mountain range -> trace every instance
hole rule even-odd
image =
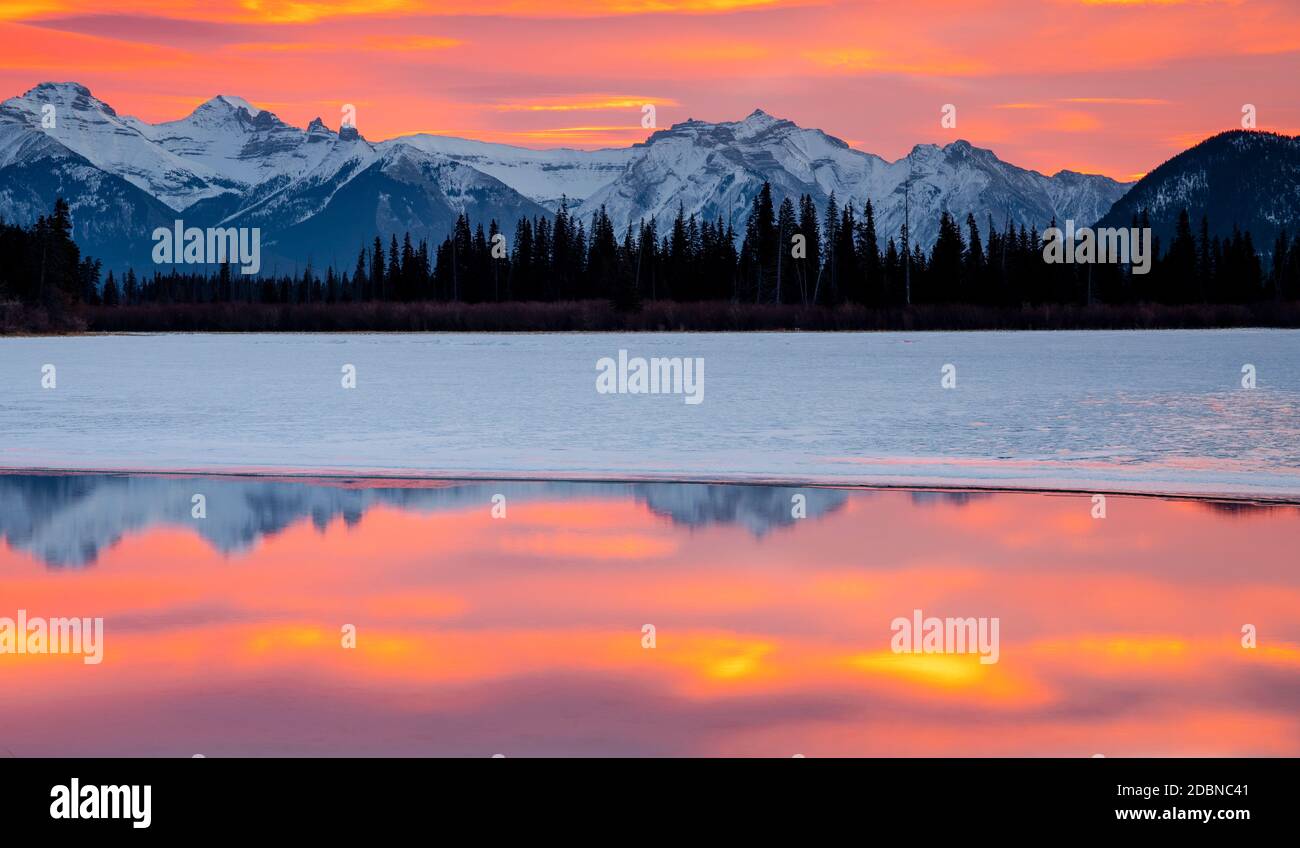
[[[462,211],[476,224],[495,220],[509,237],[518,218],[552,214],[563,203],[584,222],[603,205],[618,232],[642,218],[654,218],[663,232],[680,210],[743,228],[754,197],[768,181],[777,200],[809,193],[821,209],[833,194],[840,204],[874,202],[881,241],[901,233],[906,207],[913,240],[928,248],[937,236],[940,212],[974,213],[983,230],[990,218],[1000,229],[1008,222],[1041,230],[1053,219],[1089,224],[1103,218],[1131,187],[1107,177],[1064,171],[1048,176],[1012,165],[965,141],[920,145],[895,162],[854,148],[834,136],[756,110],[740,121],[712,123],[692,119],[652,133],[645,141],[618,150],[539,150],[422,133],[373,143],[348,126],[333,131],[318,118],[302,130],[236,96],[214,96],[181,120],[152,124],[118,113],[78,83],[43,83],[0,105],[0,216],[24,225],[49,212],[57,195],[70,201],[77,243],[109,267],[151,267],[152,230],[181,218],[187,226],[260,227],[263,273],[298,272],[307,264],[351,268],[359,247],[377,235],[441,241]],[[1174,196],[1148,184],[1155,171],[1135,187],[1155,197]],[[1294,217],[1295,200],[1269,214],[1274,218]]]
[[[518,218],[549,214],[547,209],[489,175],[451,158],[404,144],[375,145],[348,127],[330,131],[318,118],[303,131],[236,97],[216,96],[179,121],[154,124],[123,116],[76,83],[44,83],[0,105],[0,216],[24,224],[48,212],[55,196],[62,195],[71,205],[75,238],[84,251],[103,260],[106,266],[151,267],[152,229],[182,219],[186,226],[260,227],[263,271],[287,272],[306,263],[350,268],[359,247],[377,234],[409,233],[416,239],[442,240],[462,211],[477,221],[497,220],[513,224]],[[54,127],[42,127],[47,105],[53,107]]]

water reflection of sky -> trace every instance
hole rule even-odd
[[[0,655],[0,756],[75,755],[557,754],[1060,755],[1300,754],[1300,510],[1111,496],[1105,520],[1094,520],[1088,496],[981,495],[661,484],[474,483],[418,485],[47,475],[0,477],[0,615],[103,616],[105,661],[88,667],[76,657]],[[918,608],[928,615],[1000,617],[1000,662],[982,666],[974,656],[894,655],[889,622]],[[194,492],[207,495],[208,519],[189,518]],[[808,518],[791,519],[791,495],[807,495]],[[339,647],[344,623],[358,628],[356,651]],[[491,496],[507,494],[507,518],[491,518]],[[1259,648],[1241,648],[1241,627],[1258,628]],[[657,627],[657,648],[640,647],[645,623]]]

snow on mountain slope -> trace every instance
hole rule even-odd
[[[711,219],[722,217],[741,230],[764,180],[772,184],[775,201],[808,193],[823,210],[832,191],[841,205],[850,201],[861,211],[869,197],[876,210],[879,238],[898,237],[904,221],[904,194],[907,190],[913,240],[927,246],[937,237],[939,215],[945,209],[962,219],[972,211],[983,229],[990,215],[999,228],[1007,221],[1042,228],[1054,217],[1094,223],[1124,191],[1126,186],[1106,177],[1062,172],[1052,178],[1002,162],[991,152],[959,140],[943,147],[918,144],[908,156],[893,163],[856,149],[817,129],[806,129],[758,110],[741,121],[720,123],[688,121],[655,133],[636,149],[639,155],[614,182],[597,191],[576,209],[584,219],[604,204],[618,230],[642,217],[655,218],[661,228],[670,223],[680,205],[687,213]]]
[[[822,203],[833,189],[843,195],[845,186],[865,184],[885,164],[883,159],[850,149],[846,144],[817,130],[805,130],[758,110],[742,121],[717,124],[690,120],[656,132],[647,141],[632,148],[638,154],[618,178],[589,197],[577,208],[577,214],[587,218],[603,204],[618,230],[643,217],[670,222],[680,203],[687,212],[711,219],[721,217],[743,230],[751,201],[767,179],[778,197],[810,192]]]
[[[450,230],[458,214],[467,213],[475,224],[498,221],[501,231],[511,236],[518,218],[546,216],[548,211],[493,177],[454,160],[403,144],[372,145],[353,130],[345,129],[320,143],[327,148],[318,165],[292,180],[264,183],[262,195],[223,218],[223,225],[260,227],[269,258],[273,261],[349,264],[358,249],[374,238],[409,233],[414,240],[440,241]]]
[[[346,130],[336,135],[314,121],[306,135],[309,139],[310,155],[302,157],[315,160],[311,167],[296,175],[278,174],[279,178],[262,183],[248,195],[238,209],[226,218],[226,222],[238,220],[241,225],[279,229],[295,225],[318,213],[330,200],[335,192],[358,173],[377,161],[379,155],[375,148],[353,130]]]
[[[134,118],[123,118],[76,83],[47,83],[0,106],[0,216],[29,225],[62,195],[72,203],[75,234],[84,251],[104,260],[106,269],[131,264],[149,266],[152,229],[182,219],[187,226],[258,226],[270,268],[299,265],[315,258],[351,257],[363,242],[409,231],[414,239],[442,240],[460,212],[468,212],[475,223],[498,219],[503,232],[511,234],[519,217],[546,216],[548,211],[493,177],[447,157],[393,141],[377,148],[349,127],[335,133],[316,118],[305,131],[285,124],[272,114],[231,95],[212,98],[183,119],[154,126]],[[44,130],[40,120],[46,103],[55,107],[56,127]]]
[[[333,134],[317,119],[306,131],[286,124],[270,112],[255,108],[244,99],[223,94],[208,100],[183,119],[154,125],[129,116],[119,116],[113,108],[94,97],[88,89],[75,83],[43,83],[0,106],[0,112],[54,138],[101,169],[130,181],[175,210],[185,210],[197,202],[229,193],[243,193],[270,180],[295,178],[319,164],[331,146],[316,142],[332,140]],[[55,128],[45,129],[41,126],[42,110],[48,104],[54,106]]]
[[[562,197],[567,196],[571,205],[581,201],[617,178],[637,153],[634,148],[587,151],[563,148],[540,150],[445,136],[418,134],[396,138],[379,146],[406,144],[427,152],[440,154],[494,177],[529,198],[553,210],[558,208]]]
[[[184,158],[162,147],[141,132],[141,122],[119,117],[113,108],[94,97],[87,88],[75,83],[41,83],[21,96],[4,101],[0,109],[6,118],[25,123],[36,132],[46,133],[99,168],[127,180],[174,209],[181,209],[199,199],[232,190],[238,187],[201,162]],[[43,109],[53,105],[54,127],[42,127]]]
[[[141,133],[164,149],[185,160],[198,163],[244,189],[277,177],[294,177],[309,171],[321,161],[328,147],[317,143],[333,136],[318,117],[305,131],[284,123],[271,112],[257,109],[241,98],[221,94],[208,100],[183,119],[152,125],[132,119],[134,125]]]
[[[136,185],[100,168],[44,132],[31,130],[26,121],[0,111],[0,216],[7,222],[29,226],[52,210],[54,198],[63,197],[69,202],[74,239],[108,267],[147,263],[149,243],[146,236],[155,226],[170,225],[174,211]]]
[[[853,148],[833,136],[757,110],[741,121],[713,123],[688,119],[623,150],[536,150],[441,136],[417,135],[371,144],[349,127],[335,133],[317,119],[301,130],[235,96],[219,94],[180,120],[154,124],[122,116],[77,83],[43,83],[0,106],[0,164],[13,186],[0,186],[0,212],[17,221],[49,210],[56,191],[91,193],[72,201],[87,209],[129,208],[127,221],[153,220],[161,209],[183,214],[186,224],[204,226],[222,223],[261,227],[287,261],[298,262],[325,249],[354,251],[353,239],[406,231],[440,241],[459,212],[468,212],[476,225],[494,219],[510,234],[519,216],[548,215],[565,195],[573,212],[585,220],[604,205],[619,230],[645,216],[667,226],[680,206],[689,214],[728,221],[742,231],[753,199],[765,181],[771,182],[777,200],[808,193],[822,210],[833,192],[840,204],[874,202],[881,242],[901,232],[908,190],[912,239],[928,248],[937,234],[939,214],[945,209],[962,219],[972,211],[983,230],[990,216],[999,229],[1008,222],[1041,229],[1053,218],[1093,224],[1126,189],[1109,178],[1063,171],[1050,177],[1005,163],[991,152],[958,140],[943,147],[923,144],[895,163]],[[138,242],[148,234],[120,232],[120,225],[102,221],[84,250],[105,257],[121,255],[125,246],[110,240],[130,236]],[[57,126],[41,127],[42,109],[53,105]],[[110,176],[138,188],[139,196],[124,191]],[[340,206],[342,192],[355,209]],[[310,238],[335,240],[312,245]]]
[[[1255,248],[1270,258],[1279,232],[1284,230],[1293,236],[1300,227],[1300,136],[1289,136],[1260,131],[1233,130],[1216,135],[1179,154],[1149,172],[1113,208],[1104,219],[1105,226],[1128,227],[1134,217],[1145,211],[1154,231],[1166,245],[1173,236],[1182,210],[1187,208],[1193,228],[1198,231],[1202,216],[1206,217],[1210,236],[1231,237],[1234,227],[1251,233]]]
[[[913,240],[928,248],[937,237],[940,214],[947,209],[964,228],[966,214],[973,214],[982,234],[986,236],[990,219],[999,231],[1009,223],[1041,231],[1054,219],[1060,222],[1073,218],[1080,226],[1094,224],[1127,189],[1126,185],[1102,176],[1063,171],[1051,177],[1001,161],[993,152],[960,139],[945,146],[917,145],[908,156],[890,164],[887,183],[864,196],[862,187],[851,194],[859,209],[869,195],[876,208],[880,238],[898,237],[904,221],[904,192],[906,188]]]

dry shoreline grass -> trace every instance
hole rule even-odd
[[[620,313],[603,300],[549,303],[533,302],[468,304],[443,302],[323,304],[174,303],[119,307],[82,307],[55,315],[37,307],[0,303],[0,334],[43,335],[113,332],[471,332],[728,331],[913,331],[976,330],[1288,328],[1300,328],[1300,302],[1241,304],[1046,305],[1009,307],[945,304],[884,308],[843,305],[836,308],[708,302],[682,303],[666,301],[649,302],[638,313]]]

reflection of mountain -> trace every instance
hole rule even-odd
[[[559,501],[594,498],[633,499],[677,523],[695,527],[717,524],[740,524],[758,536],[795,521],[791,515],[792,495],[804,493],[809,519],[837,510],[848,497],[844,490],[737,485],[657,483],[475,482],[407,486],[376,484],[362,488],[321,482],[207,477],[194,478],[112,475],[0,475],[0,536],[12,547],[30,552],[50,565],[80,565],[95,561],[99,552],[128,534],[163,525],[191,527],[218,550],[228,554],[248,549],[259,539],[307,518],[322,530],[336,516],[354,525],[368,509],[381,504],[418,512],[480,508],[489,510],[493,494],[505,494],[508,504],[540,500]],[[191,518],[192,498],[197,492],[205,496],[207,518]]]
[[[993,493],[987,492],[965,491],[912,491],[910,495],[912,502],[918,506],[932,506],[941,504],[952,505],[964,505],[972,501],[991,497]]]
[[[807,489],[754,485],[680,484],[632,484],[635,495],[657,514],[669,517],[676,523],[694,527],[715,524],[741,524],[758,537],[777,527],[793,524],[792,498],[797,492],[806,496],[807,517],[814,517],[837,510],[845,500],[845,492],[838,490],[811,488]]]
[[[1256,517],[1288,511],[1300,511],[1300,505],[1292,504],[1281,504],[1259,503],[1244,501],[1203,501],[1198,504],[1204,508],[1219,514],[1236,518],[1247,518]]]

